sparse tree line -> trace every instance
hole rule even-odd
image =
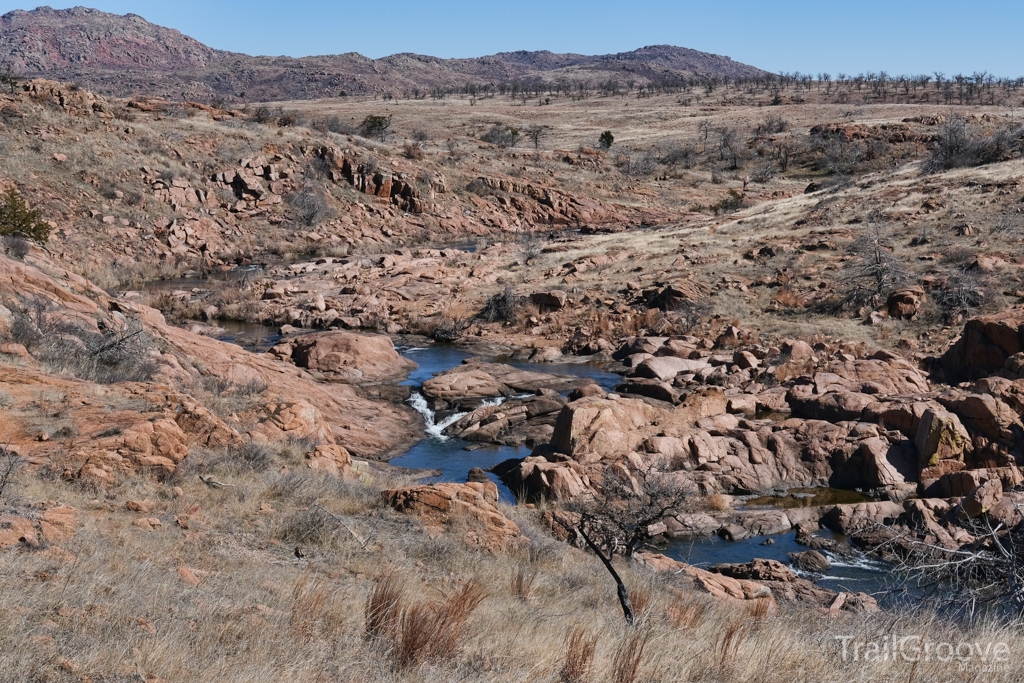
[[[688,104],[717,94],[726,97],[768,97],[771,104],[800,104],[813,95],[817,101],[837,103],[926,103],[952,105],[995,105],[1015,102],[1024,86],[1024,77],[998,77],[985,71],[950,75],[944,73],[893,75],[883,71],[856,74],[804,73],[799,72],[743,76],[663,74],[644,79],[628,76],[599,79],[562,77],[551,79],[535,76],[492,82],[467,82],[461,85],[415,87],[403,93],[391,91],[380,94],[385,99],[440,99],[457,96],[479,99],[502,97],[525,102],[536,100],[542,105],[551,98],[584,99],[596,96],[607,97],[633,96],[640,98],[671,94],[687,96],[681,103]]]

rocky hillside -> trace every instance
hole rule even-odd
[[[602,82],[612,78],[645,82],[672,77],[707,75],[723,77],[754,76],[762,71],[722,56],[669,46],[653,46],[626,53],[597,56],[535,52],[516,52],[469,59],[446,59],[403,53],[375,60],[353,53],[297,59],[285,57],[256,57],[212,49],[175,30],[154,25],[134,13],[121,16],[81,7],[61,11],[45,7],[29,11],[16,10],[0,17],[0,58],[20,75],[53,77],[77,83],[108,95],[151,95],[174,98],[272,100],[305,99],[351,94],[404,93],[478,83],[542,78],[551,82],[559,77]]]

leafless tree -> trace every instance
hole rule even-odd
[[[729,160],[731,169],[738,169],[739,153],[738,132],[733,128],[724,126],[716,130],[718,137],[719,160]]]
[[[698,127],[699,136],[702,142],[700,153],[705,153],[707,149],[708,138],[712,129],[712,122],[708,119],[704,119],[699,122]]]
[[[876,549],[896,559],[897,571],[905,577],[910,588],[932,594],[946,606],[972,612],[980,605],[991,604],[1009,608],[1010,616],[1018,618],[1024,617],[1024,524],[1019,523],[1010,528],[999,522],[994,522],[987,514],[977,518],[960,522],[976,540],[954,549],[927,542],[916,537],[894,536]]]
[[[936,293],[936,301],[942,310],[947,321],[958,321],[967,316],[984,303],[987,297],[986,288],[979,279],[976,273],[968,270],[961,270],[948,277],[943,285]]]
[[[536,125],[536,124],[528,127],[525,132],[525,135],[533,144],[535,151],[538,151],[542,139],[547,136],[548,131],[548,127],[544,125]]]
[[[617,475],[609,473],[604,479],[602,486],[603,498],[575,503],[569,507],[580,514],[580,523],[575,531],[600,559],[616,583],[618,596],[625,618],[630,625],[634,625],[634,614],[628,590],[612,564],[611,559],[618,552],[629,558],[653,538],[655,526],[667,515],[682,508],[685,499],[694,493],[673,483],[651,479],[642,483],[624,474]]]
[[[668,515],[681,509],[687,500],[694,492],[666,480],[649,478],[644,482],[628,479],[623,475],[608,474],[603,481],[601,499],[578,503],[570,507],[582,515],[583,525],[611,554],[620,553],[629,557],[655,537],[654,526]]]
[[[14,451],[7,448],[0,447],[0,497],[2,497],[6,488],[13,483],[15,475],[24,463],[23,459]]]
[[[865,234],[854,241],[849,248],[850,259],[845,266],[840,278],[845,287],[838,299],[827,303],[825,307],[834,313],[845,310],[855,309],[865,305],[878,306],[887,294],[908,280],[910,275],[893,254],[893,247],[884,234],[881,223],[875,221],[868,228]]]

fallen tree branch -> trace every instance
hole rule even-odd
[[[343,520],[338,516],[328,510],[318,503],[314,503],[314,506],[339,523],[357,540],[362,548],[365,549],[368,542],[373,535],[364,539],[358,534]]]

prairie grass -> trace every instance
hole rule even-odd
[[[924,607],[880,615],[831,613],[767,601],[723,602],[621,559],[615,561],[638,611],[638,630],[625,626],[606,572],[594,556],[554,540],[537,524],[536,510],[503,507],[531,540],[530,548],[505,555],[472,551],[452,532],[431,538],[416,519],[380,506],[380,489],[400,482],[351,483],[303,471],[297,462],[281,474],[276,454],[274,464],[262,471],[234,469],[225,462],[206,466],[231,488],[210,489],[188,468],[164,484],[130,478],[101,493],[20,472],[19,486],[7,489],[4,510],[26,512],[31,501],[57,498],[82,510],[82,527],[76,537],[45,550],[11,549],[0,552],[0,681],[64,681],[129,679],[177,681],[559,681],[570,683],[593,681],[847,681],[908,680],[911,662],[843,662],[837,636],[925,635],[932,640],[1007,642],[1015,656],[991,681],[1020,681],[1024,665],[1015,655],[1024,645],[1017,630],[986,618],[955,622]],[[302,542],[302,557],[297,557],[290,525],[318,507],[345,521],[366,543],[326,516],[318,524],[325,537]],[[149,533],[136,527],[123,501],[149,498],[163,526]],[[918,662],[916,680],[954,681],[946,664]],[[183,566],[200,580],[195,588],[180,577]]]

